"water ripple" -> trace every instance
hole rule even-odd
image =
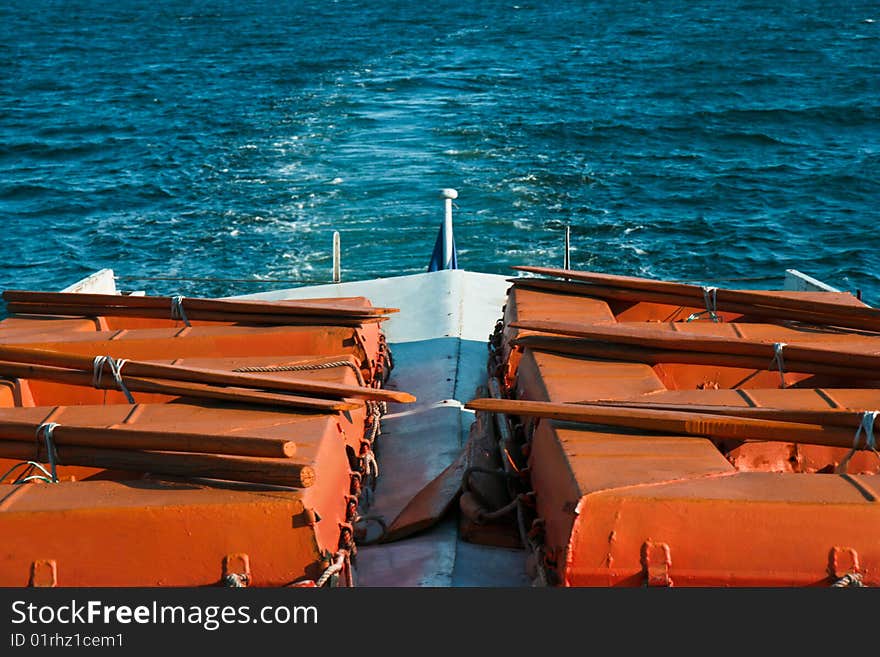
[[[415,2],[290,0],[246,6],[227,0],[217,2],[39,0],[0,6],[0,287],[59,288],[99,267],[112,266],[121,276],[327,279],[332,230],[342,232],[344,278],[383,276],[424,270],[442,212],[437,188],[458,187],[456,226],[462,267],[504,273],[512,263],[561,264],[563,227],[571,224],[574,266],[706,282],[746,276],[781,276],[785,267],[795,267],[880,302],[880,257],[868,245],[880,218],[880,68],[876,6],[866,2],[807,0],[796,5],[739,1],[709,6],[677,0],[656,4],[564,0],[519,6],[498,0],[475,4],[438,0],[427,13]],[[228,294],[255,290],[247,284],[149,281],[136,285],[157,293]]]

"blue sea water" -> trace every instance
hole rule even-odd
[[[192,295],[230,295],[291,284],[152,280],[166,278],[328,280],[332,230],[341,232],[344,280],[424,271],[442,214],[441,187],[456,187],[460,194],[455,215],[460,267],[505,274],[511,264],[562,265],[563,226],[572,225],[573,267],[747,287],[762,283],[735,279],[768,277],[779,283],[784,268],[795,267],[880,303],[880,252],[876,240],[880,191],[880,4],[821,0],[754,2],[515,0],[407,2],[398,0],[152,1],[33,0],[0,3],[0,288],[57,289],[103,266],[116,270],[123,288]]]

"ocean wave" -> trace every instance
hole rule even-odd
[[[807,123],[818,123],[831,126],[848,127],[870,124],[875,124],[880,108],[875,99],[873,103],[830,105],[803,105],[787,107],[752,108],[729,108],[721,110],[695,112],[693,118],[702,121],[725,122],[745,125]]]
[[[40,141],[30,141],[14,143],[0,143],[0,158],[10,159],[23,157],[46,160],[72,159],[100,152],[105,146],[99,143],[90,142],[58,143],[52,144]]]
[[[20,284],[59,288],[99,264],[142,275],[172,271],[195,277],[322,277],[328,269],[332,230],[342,231],[346,279],[424,271],[444,209],[436,189],[455,186],[460,192],[454,215],[462,267],[503,273],[511,263],[561,263],[562,231],[570,224],[575,265],[629,274],[711,281],[713,276],[778,275],[789,264],[831,281],[879,292],[877,257],[864,247],[878,222],[880,155],[876,149],[877,85],[873,13],[838,1],[805,4],[794,14],[778,5],[755,3],[707,7],[696,3],[651,8],[610,2],[531,4],[513,12],[509,3],[442,3],[427,13],[419,4],[343,3],[266,3],[245,9],[230,0],[208,10],[138,13],[132,4],[47,4],[37,13],[23,3],[9,5],[0,65],[6,71],[0,104],[8,119],[0,128],[0,207],[10,264],[1,275]],[[57,256],[53,267],[38,267],[46,234]],[[206,285],[186,292],[220,294],[255,289]]]

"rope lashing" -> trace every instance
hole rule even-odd
[[[853,447],[841,461],[836,470],[837,474],[846,474],[849,462],[859,448],[863,432],[865,442],[864,449],[877,453],[877,445],[874,433],[874,426],[877,416],[880,415],[880,411],[867,411],[862,413],[860,424],[855,434],[854,438]]]
[[[865,436],[865,449],[876,451],[877,447],[876,440],[874,434],[874,423],[880,411],[867,411],[862,414],[861,422],[856,432],[854,439],[853,450],[858,449],[861,434],[864,432]]]
[[[232,371],[242,373],[263,373],[309,371],[332,369],[339,367],[348,367],[354,372],[361,387],[367,387],[360,368],[356,364],[348,360],[341,360],[324,363],[289,365],[240,367]],[[380,418],[387,412],[387,403],[383,401],[379,402],[368,400],[365,403],[370,433],[366,440],[371,446],[381,432]],[[372,474],[374,479],[378,477],[378,464],[371,450],[365,457],[366,474]],[[367,486],[364,491],[369,495],[371,489]]]
[[[379,476],[379,468],[378,463],[373,451],[370,449],[365,453],[364,458],[366,474],[373,477],[374,482]]]
[[[50,422],[41,424],[36,428],[37,450],[37,454],[35,458],[39,460],[39,452],[41,435],[45,442],[47,454],[47,458],[50,466],[50,475],[52,483],[57,483],[57,452],[55,446],[53,434],[54,430],[58,426],[58,423]]]
[[[35,461],[21,461],[15,465],[0,477],[0,484],[4,481],[18,470],[22,468],[28,468],[25,472],[20,475],[12,482],[15,484],[25,483],[31,480],[38,479],[48,483],[52,483],[51,473],[44,468],[43,465]],[[42,475],[33,475],[29,476],[34,469],[36,469],[43,473]]]
[[[130,404],[136,403],[132,395],[125,384],[121,374],[122,369],[127,361],[126,359],[121,359],[117,361],[110,356],[96,356],[93,361],[93,375],[92,386],[100,389],[105,365],[108,367],[112,375],[119,390],[123,393]]]
[[[355,374],[361,387],[366,386],[362,373],[355,363],[347,360],[324,363],[313,364],[270,366],[265,366],[243,367],[234,369],[233,372],[246,373],[262,373],[283,372],[306,371],[329,369],[340,367],[350,367]]]
[[[714,322],[720,322],[721,320],[717,313],[717,287],[707,286],[703,286],[702,289],[704,299],[704,303],[706,310],[691,314],[685,321],[690,322],[706,315]]]
[[[370,433],[366,440],[370,445],[374,444],[381,431],[380,418],[379,412],[371,410],[369,417],[371,418],[370,427]]]
[[[781,381],[781,387],[786,389],[785,372],[785,365],[784,361],[783,350],[786,345],[784,342],[778,342],[773,344],[774,350],[774,355],[769,369],[777,368],[779,372]]]
[[[334,561],[329,565],[315,583],[318,588],[323,587],[332,576],[340,572],[344,567],[347,554],[347,550],[340,550],[335,557]]]
[[[180,295],[175,295],[171,297],[171,319],[177,321],[183,321],[187,327],[191,326],[184,309],[183,304],[184,296]]]
[[[331,369],[341,367],[348,367],[354,372],[361,387],[367,387],[362,372],[356,364],[348,360],[342,360],[324,363],[291,365],[265,366],[256,366],[236,368],[232,371],[239,373],[261,373],[311,371]],[[375,402],[368,399],[365,403],[370,429],[370,435],[366,440],[372,444],[381,432],[380,418],[387,412],[387,403],[383,401]]]
[[[223,581],[224,586],[228,588],[247,588],[250,579],[247,574],[237,573],[230,573],[224,576]]]
[[[849,573],[830,584],[831,588],[860,588],[865,587],[862,575],[859,573]]]
[[[365,402],[367,411],[367,425],[370,430],[369,436],[365,438],[371,446],[381,433],[381,417],[387,413],[387,402],[377,402],[368,400]]]

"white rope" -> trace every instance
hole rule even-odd
[[[0,484],[4,481],[17,470],[23,467],[29,468],[12,483],[23,483],[33,479],[39,479],[51,483],[51,473],[44,468],[43,465],[35,461],[23,461],[16,464],[0,477]],[[43,475],[37,475],[27,476],[33,469],[37,469],[43,473]]]
[[[865,445],[863,449],[872,451],[877,453],[877,445],[874,433],[874,426],[877,416],[880,415],[880,411],[866,411],[862,413],[860,424],[855,434],[852,448],[842,460],[836,470],[837,474],[846,474],[850,460],[859,449],[862,433],[865,433]]]
[[[440,408],[454,408],[459,409],[462,413],[475,414],[473,410],[464,408],[464,403],[455,399],[445,399],[433,403],[429,403],[421,405],[410,405],[410,410],[385,415],[384,419],[387,420],[395,419],[412,415]]]
[[[50,475],[52,483],[58,483],[56,466],[57,462],[57,452],[55,446],[53,434],[54,430],[58,426],[58,423],[50,422],[40,424],[36,430],[36,436],[38,443],[42,434],[46,444],[47,456],[50,466]],[[39,448],[37,457],[39,459]]]
[[[347,554],[347,550],[340,550],[337,554],[334,562],[329,565],[316,582],[316,587],[321,588],[329,580],[331,576],[341,571],[344,565]]]
[[[876,451],[877,447],[874,432],[874,424],[877,417],[880,412],[876,411],[867,411],[862,414],[861,422],[856,432],[854,439],[853,449],[858,449],[860,438],[863,431],[865,434],[865,449],[869,450]]]
[[[380,420],[379,415],[372,415],[372,422],[370,425],[370,434],[366,441],[371,445],[374,444],[381,431]]]
[[[223,578],[224,585],[229,588],[246,588],[250,579],[247,574],[235,573],[229,573]]]
[[[865,587],[861,573],[849,573],[833,582],[830,586],[833,588],[858,588]]]
[[[783,354],[783,350],[786,345],[784,342],[778,342],[773,344],[774,350],[774,356],[771,362],[771,368],[775,365],[779,372],[781,381],[781,387],[786,389],[785,372],[785,366]]]
[[[127,400],[131,405],[136,403],[132,395],[125,384],[121,374],[122,368],[128,362],[125,358],[117,361],[110,356],[96,356],[93,361],[93,375],[92,386],[100,389],[105,365],[108,366],[117,386],[126,397]]]
[[[373,479],[378,479],[379,475],[379,469],[377,460],[372,450],[368,450],[364,456],[365,463],[365,467],[367,475],[372,475]]]
[[[175,295],[171,297],[171,316],[172,320],[183,321],[187,327],[191,326],[184,309],[183,304],[184,296],[180,295]]]

